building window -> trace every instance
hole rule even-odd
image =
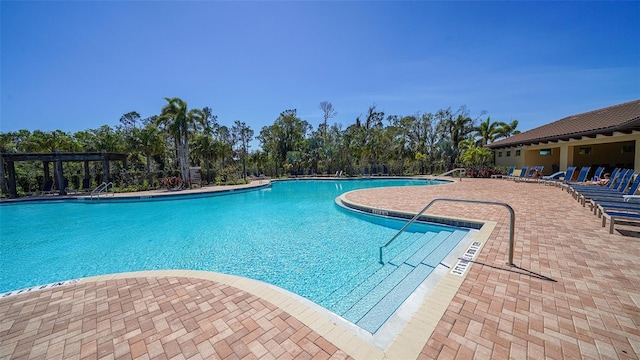
[[[511,156],[511,151],[506,151],[506,156],[509,157]]]
[[[590,147],[580,147],[578,153],[581,155],[586,155],[591,154],[592,150],[592,148]]]
[[[498,157],[502,157],[502,152],[498,152]]]
[[[551,149],[541,149],[539,153],[541,157],[542,156],[550,156],[551,154]]]
[[[521,156],[521,150],[516,150],[515,152],[515,156]]]

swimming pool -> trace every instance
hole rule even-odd
[[[273,284],[309,299],[333,311],[336,305],[332,295],[340,292],[354,278],[363,274],[363,269],[376,269],[383,266],[378,263],[378,247],[394,235],[405,222],[360,214],[342,209],[333,200],[344,192],[369,187],[430,185],[438,182],[410,179],[389,179],[385,180],[325,180],[279,181],[266,188],[220,196],[167,201],[97,202],[74,201],[29,203],[0,206],[1,272],[0,293],[21,288],[63,280],[102,274],[143,270],[174,269],[206,270],[247,277]],[[448,226],[418,225],[411,230],[422,233],[435,233],[452,230]]]

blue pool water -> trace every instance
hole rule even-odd
[[[340,314],[347,314],[345,302],[338,301],[373,274],[388,269],[378,263],[378,248],[394,235],[404,222],[355,213],[340,208],[333,200],[341,194],[355,189],[386,186],[429,185],[426,180],[392,179],[386,180],[311,180],[274,182],[272,187],[220,196],[165,201],[99,202],[75,201],[27,203],[0,206],[0,293],[46,283],[101,274],[158,269],[187,269],[213,271],[252,278],[273,284],[298,294]],[[412,229],[419,234],[457,231],[449,227],[430,225],[420,225]],[[389,258],[399,255],[402,250],[391,248]]]

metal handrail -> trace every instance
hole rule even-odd
[[[456,168],[446,172],[436,176],[439,177],[440,177],[448,175],[454,173],[455,171],[459,171],[459,179],[461,182],[462,178],[462,174],[464,174],[466,173],[466,169],[464,168]]]
[[[91,192],[91,199],[93,199],[93,195],[96,194],[97,194],[97,198],[99,199],[99,194],[108,189],[109,186],[111,186],[113,192],[113,186],[114,186],[113,182],[109,182],[109,183],[104,182]]]
[[[504,206],[510,211],[510,226],[509,249],[509,258],[507,264],[511,266],[516,266],[513,262],[514,242],[515,213],[513,209],[509,204],[502,202],[479,200],[458,199],[452,198],[435,198],[430,202],[405,225],[399,231],[399,232],[383,245],[379,247],[379,263],[384,264],[382,259],[383,249],[393,242],[398,237],[412,224],[434,203],[438,201],[464,202],[469,203],[475,203]]]

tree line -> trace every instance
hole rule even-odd
[[[262,127],[257,134],[244,122],[237,120],[230,126],[221,125],[210,107],[189,109],[184,99],[165,97],[166,103],[157,115],[143,118],[135,111],[124,114],[115,128],[107,125],[70,134],[60,130],[48,132],[23,130],[0,133],[0,153],[36,152],[109,152],[128,154],[127,168],[117,163],[112,173],[114,182],[120,191],[146,190],[162,186],[163,179],[174,178],[183,185],[190,185],[189,167],[200,167],[204,184],[225,184],[246,182],[252,177],[265,175],[271,177],[311,175],[330,175],[341,172],[347,176],[384,174],[393,175],[412,175],[438,173],[460,166],[479,168],[491,165],[493,158],[492,152],[483,146],[498,139],[518,133],[516,119],[508,123],[491,121],[484,112],[473,119],[465,105],[457,109],[446,108],[431,112],[403,116],[386,114],[373,105],[346,127],[339,123],[328,123],[338,115],[332,104],[324,100],[318,107],[323,113],[323,121],[315,128],[307,121],[299,117],[295,109],[283,110],[271,125]],[[41,164],[21,162],[16,164],[16,173],[19,192],[37,191],[44,181]],[[83,164],[64,162],[64,173],[70,177],[70,186],[78,188],[84,173]],[[92,164],[91,172],[94,186],[100,182],[102,173],[101,164]],[[258,140],[259,149],[250,149],[253,140]]]

